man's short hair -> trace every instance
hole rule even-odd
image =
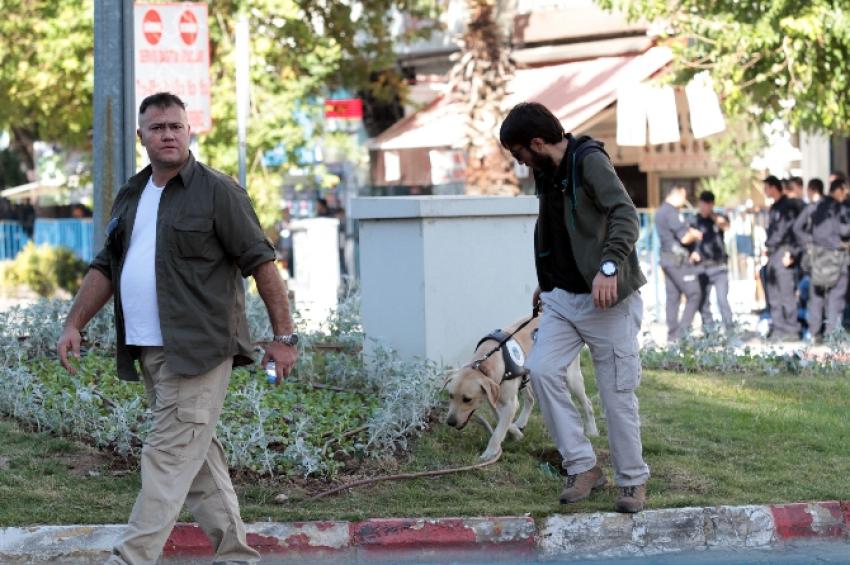
[[[674,192],[682,190],[687,190],[686,187],[680,184],[672,184],[674,185],[669,185],[664,189],[663,196],[665,199],[669,196]]]
[[[842,188],[846,187],[847,183],[846,179],[838,178],[830,182],[829,193],[831,194],[836,191]]]
[[[824,189],[824,185],[823,181],[819,178],[816,177],[809,180],[808,185],[808,189],[816,193],[823,195]]]
[[[832,170],[830,174],[834,179],[839,180],[846,180],[847,178],[846,174],[842,171],[838,170]]]
[[[167,92],[159,92],[145,97],[139,106],[139,115],[144,114],[148,107],[153,106],[163,109],[173,106],[178,106],[185,111],[186,105],[177,95]]]
[[[699,199],[700,201],[713,204],[716,200],[713,192],[707,190],[700,192]]]
[[[791,184],[794,184],[798,186],[803,187],[804,183],[803,179],[799,176],[791,176],[789,180]]]
[[[560,142],[564,136],[563,126],[550,110],[541,104],[533,102],[523,102],[513,107],[502,123],[499,136],[501,144],[508,149],[517,145],[528,147],[533,138],[541,138],[545,143],[555,144]]]
[[[780,191],[782,191],[782,183],[779,178],[773,175],[770,175],[763,179],[763,183],[767,185],[775,188]]]

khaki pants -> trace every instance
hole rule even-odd
[[[594,468],[596,460],[592,445],[584,434],[582,420],[572,401],[565,382],[566,370],[584,344],[588,345],[592,356],[598,388],[607,423],[611,457],[615,472],[615,481],[618,486],[642,485],[649,479],[649,468],[643,460],[638,402],[635,391],[640,381],[640,364],[637,335],[641,325],[643,304],[639,293],[635,292],[615,306],[604,310],[595,308],[591,294],[574,294],[557,288],[552,291],[542,293],[543,310],[537,338],[526,364],[530,372],[531,382],[548,430],[563,458],[563,465],[572,476]]]
[[[162,347],[144,347],[141,358],[142,373],[153,417],[153,426],[142,449],[141,464],[142,487],[132,511],[127,529],[118,541],[111,557],[106,563],[110,565],[143,565],[156,563],[184,503],[210,539],[215,552],[215,563],[253,563],[259,561],[259,554],[247,545],[244,525],[240,517],[237,498],[229,477],[227,461],[221,444],[215,436],[215,428],[222,409],[232,368],[232,358],[207,373],[188,378],[168,370]]]

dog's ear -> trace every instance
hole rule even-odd
[[[481,385],[486,395],[489,402],[494,409],[496,409],[496,404],[500,396],[500,385],[493,381],[489,379],[481,379]]]

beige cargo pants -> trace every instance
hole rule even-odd
[[[643,304],[639,293],[635,292],[616,305],[604,310],[595,308],[591,294],[572,294],[556,287],[552,292],[543,292],[540,297],[544,306],[536,340],[525,366],[529,369],[531,382],[547,428],[563,458],[563,465],[571,476],[594,468],[597,463],[593,447],[583,431],[582,419],[571,399],[565,380],[566,370],[584,344],[588,345],[593,361],[598,389],[607,424],[610,453],[615,472],[615,483],[619,486],[643,485],[649,478],[649,469],[642,456],[638,402],[635,392],[639,384],[641,371],[637,336],[642,322]]]
[[[141,359],[142,373],[153,417],[153,426],[143,447],[140,463],[142,486],[132,511],[127,529],[120,538],[106,564],[111,565],[144,565],[156,563],[184,503],[210,539],[215,552],[215,564],[254,563],[259,561],[259,554],[247,545],[244,525],[240,516],[237,498],[229,476],[227,461],[221,444],[215,436],[215,428],[223,406],[232,368],[232,359],[227,360],[206,374],[184,377],[169,370],[162,347],[143,347]]]

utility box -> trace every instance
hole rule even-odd
[[[325,218],[321,217],[295,220],[289,225],[292,232],[294,273],[290,285],[294,293],[296,308],[309,329],[318,329],[321,323],[325,321],[337,306],[340,287],[339,222],[336,218]]]
[[[458,366],[469,361],[476,343],[493,329],[505,327],[532,312],[532,294],[537,285],[533,254],[533,236],[538,207],[535,197],[425,196],[421,197],[373,197],[352,199],[351,216],[359,221],[359,257],[362,323],[367,337],[367,353],[373,346],[372,339],[399,352],[404,359],[423,357],[447,366]]]

